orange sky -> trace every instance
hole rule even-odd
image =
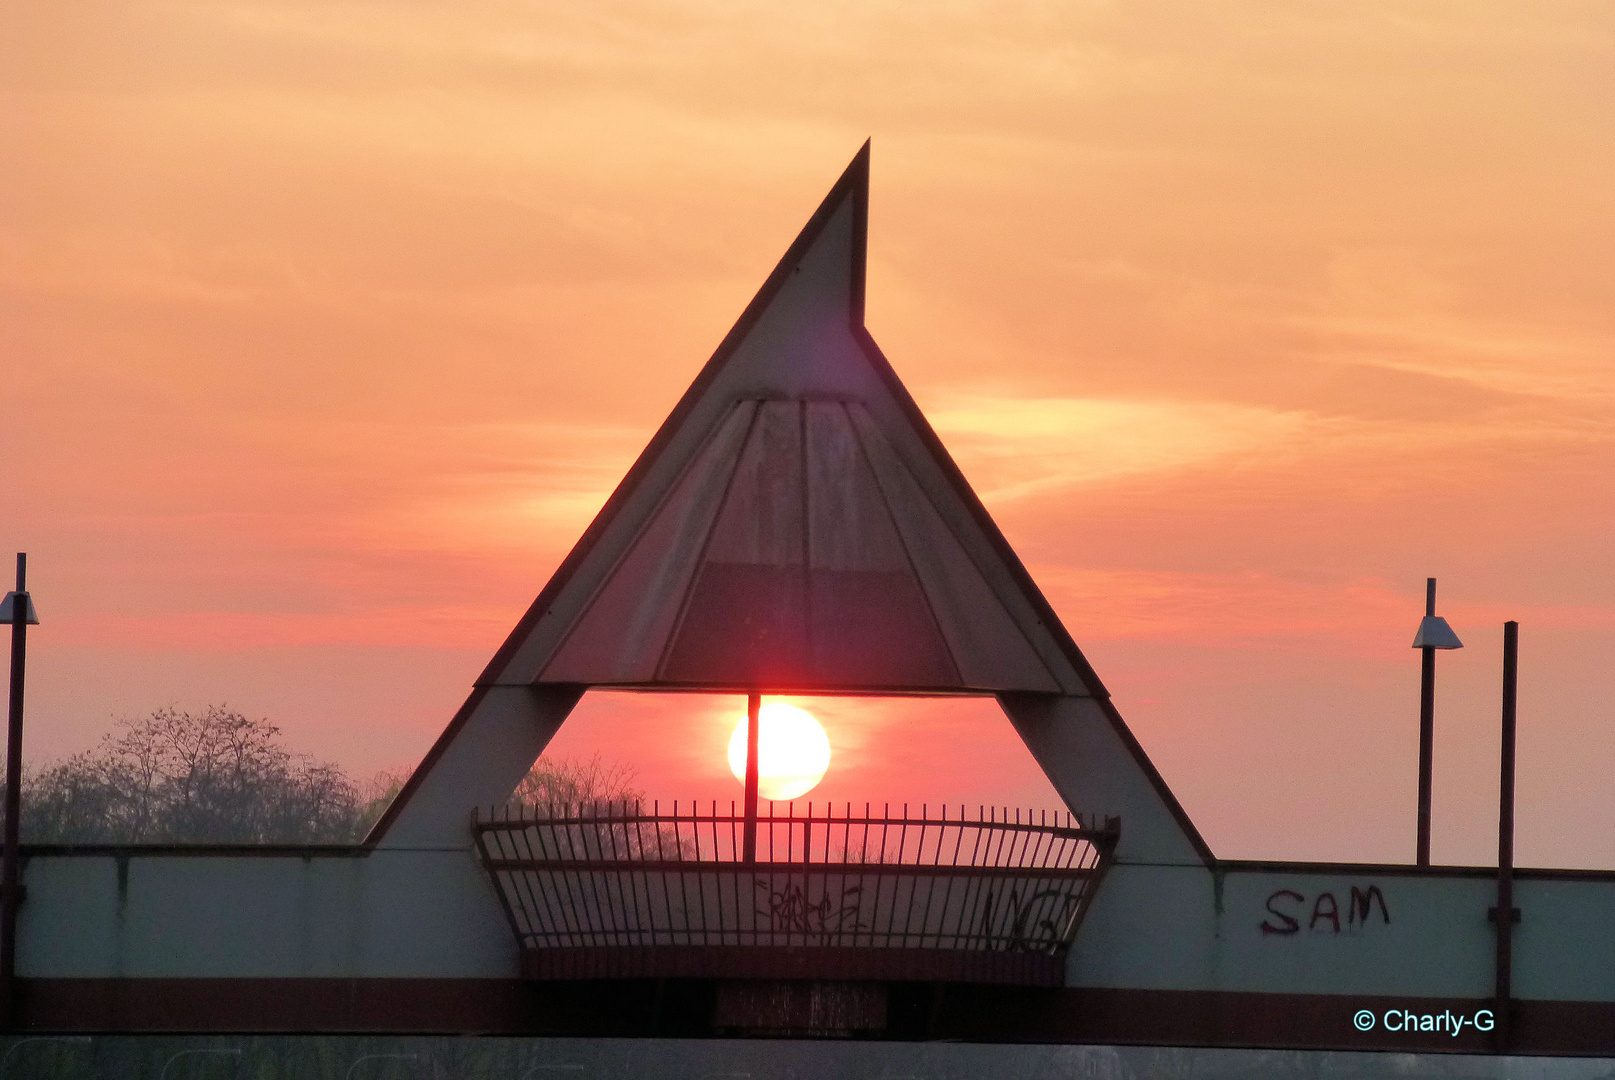
[[[90,745],[114,715],[222,700],[282,724],[296,745],[363,772],[416,758],[864,138],[874,136],[868,324],[1219,855],[1404,860],[1412,856],[1418,664],[1410,642],[1428,573],[1441,577],[1441,607],[1470,648],[1440,657],[1435,849],[1438,862],[1494,857],[1500,622],[1522,620],[1520,860],[1615,867],[1615,569],[1615,294],[1615,17],[1604,3],[1397,0],[1291,6],[1170,0],[1131,4],[348,3],[234,0],[10,5],[0,46],[1,546],[30,552],[43,625],[32,638],[29,753],[36,762]],[[1024,752],[987,703],[830,708],[839,761],[818,798],[1043,799]],[[720,793],[723,702],[591,697],[556,750],[613,747],[665,798]]]

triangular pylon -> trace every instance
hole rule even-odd
[[[1178,832],[1173,854],[1205,857],[1204,845],[1109,703],[1107,692],[970,487],[863,324],[869,155],[865,144],[479,679],[477,689],[371,836],[447,836],[473,804],[505,798],[581,693],[589,687],[779,693],[996,694],[1068,803],[1073,798],[1038,743],[1069,744],[1079,720],[1038,721],[1056,701],[1102,718],[1127,760],[1115,764],[1140,779]],[[1076,769],[1086,774],[1115,754],[1084,743]],[[503,735],[471,738],[465,727],[481,714]]]

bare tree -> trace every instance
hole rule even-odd
[[[366,835],[402,790],[414,771],[413,767],[405,765],[381,770],[359,785],[359,808],[356,840]]]
[[[628,806],[644,798],[644,791],[634,786],[638,772],[630,765],[603,762],[597,753],[586,762],[563,759],[539,758],[513,792],[510,802],[539,806],[555,805],[576,807],[591,804]]]
[[[169,707],[138,719],[125,719],[94,748],[24,778],[21,832],[32,843],[281,843],[346,842],[353,838],[361,814],[358,789],[338,766],[289,752],[282,744],[279,729],[265,720],[251,720],[221,704],[194,713]]]
[[[199,843],[350,843],[361,839],[403,788],[413,771],[409,766],[383,770],[357,785],[339,766],[285,749],[279,728],[265,720],[252,720],[222,704],[194,712],[165,707],[138,719],[119,720],[97,747],[24,776],[21,830],[24,842],[92,844]],[[587,761],[540,759],[519,784],[511,800],[572,813],[585,806],[616,807],[619,814],[643,797],[631,766],[604,762],[596,755]]]
[[[595,823],[567,825],[549,839],[571,854],[612,852],[614,858],[624,853],[636,856],[654,850],[670,857],[675,853],[689,856],[694,850],[688,837],[681,837],[677,829],[648,822],[621,822],[614,820],[636,815],[646,794],[635,783],[638,771],[628,764],[603,761],[598,753],[586,761],[539,758],[516,788],[509,801],[529,807],[536,818],[592,818]]]

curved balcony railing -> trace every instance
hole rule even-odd
[[[1109,859],[1119,831],[1115,819],[1096,829],[1069,816],[981,809],[973,820],[963,811],[880,813],[774,804],[756,819],[756,860],[744,860],[745,817],[730,809],[616,803],[498,808],[472,821],[477,844],[523,950],[526,975],[538,978],[673,977],[914,979],[1059,985],[1067,952]]]

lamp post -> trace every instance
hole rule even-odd
[[[1499,845],[1496,906],[1489,912],[1496,927],[1495,987],[1496,1019],[1494,1038],[1497,1052],[1507,1052],[1511,1042],[1513,1014],[1512,989],[1512,932],[1521,915],[1513,900],[1518,646],[1518,622],[1510,621],[1504,623],[1503,687],[1500,764]]]
[[[4,813],[3,861],[0,865],[0,979],[5,997],[3,1020],[8,1027],[15,1023],[16,989],[15,969],[17,912],[21,896],[18,860],[23,709],[27,625],[39,623],[31,598],[26,590],[26,553],[17,553],[16,589],[0,601],[0,622],[10,622],[12,627],[6,782]]]
[[[1426,611],[1412,646],[1422,650],[1418,802],[1416,864],[1423,867],[1430,864],[1431,804],[1433,755],[1433,724],[1435,651],[1463,648],[1462,644],[1445,620],[1435,614],[1436,578],[1427,578]]]

